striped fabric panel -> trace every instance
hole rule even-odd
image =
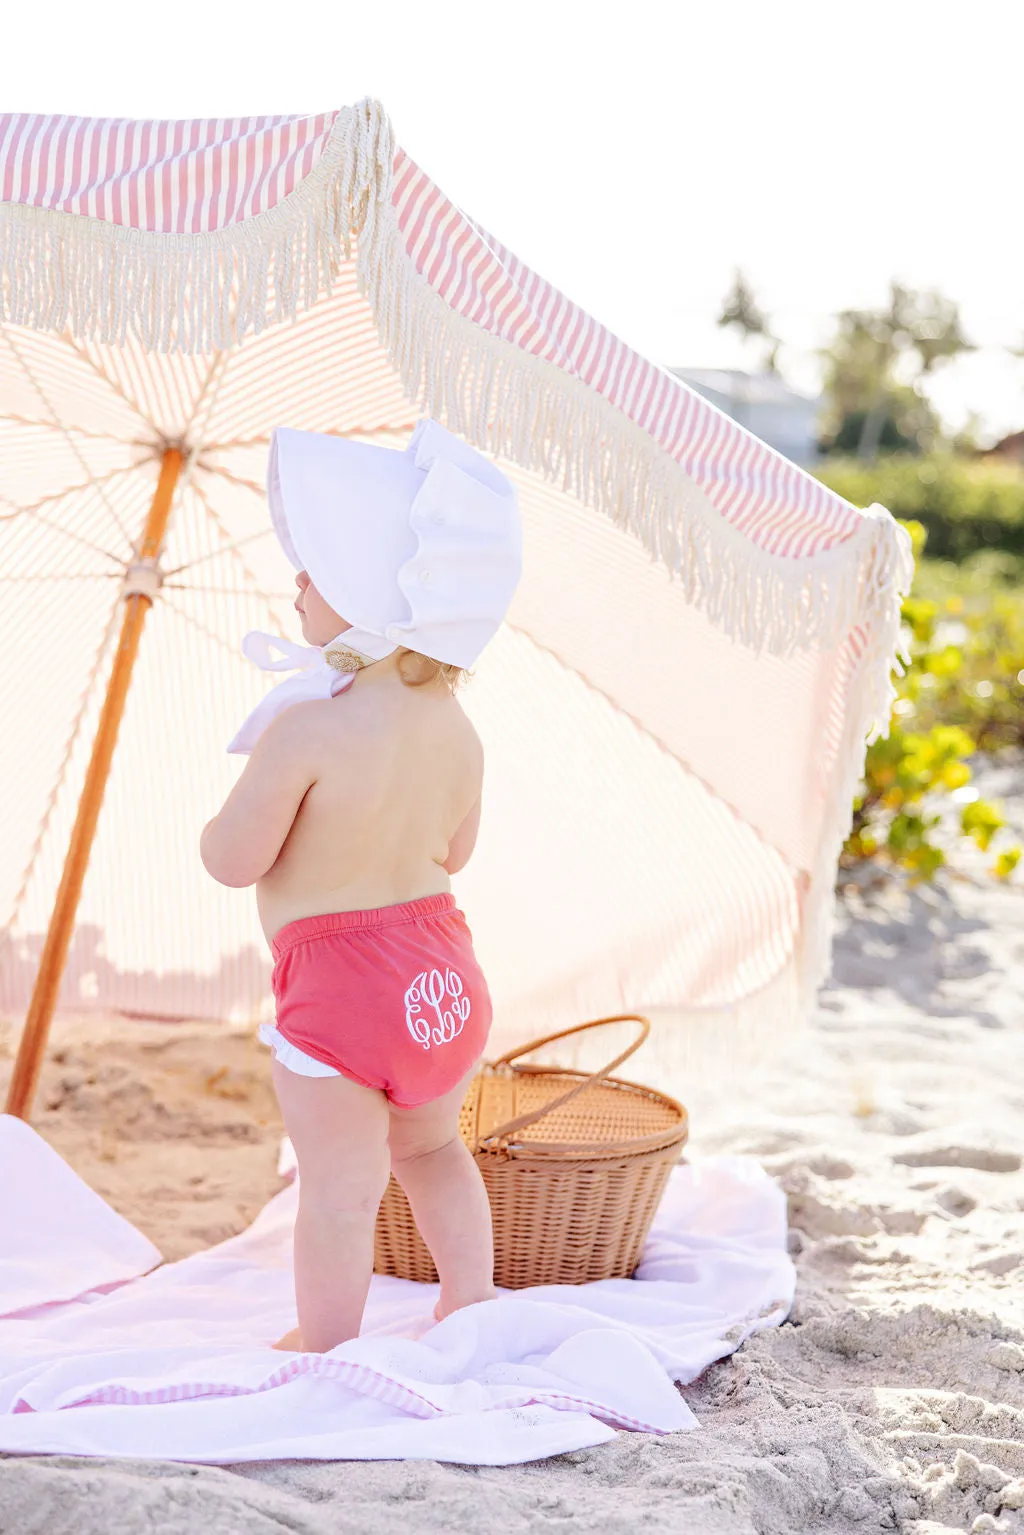
[[[406,249],[417,269],[453,309],[490,334],[551,363],[595,389],[673,457],[728,521],[765,551],[793,559],[807,559],[850,537],[859,523],[857,511],[731,420],[663,369],[645,360],[535,273],[452,204],[403,151],[396,151],[392,197]],[[310,173],[324,149],[337,113],[309,116],[155,122],[14,114],[0,117],[0,200],[98,218],[125,227],[178,235],[211,233],[273,208]]]
[[[799,467],[789,462],[665,370],[643,359],[451,204],[418,166],[400,149],[396,152],[393,202],[408,253],[419,271],[453,309],[496,336],[556,365],[591,386],[645,431],[681,465],[727,521],[766,551],[789,558],[809,558],[847,539],[858,527],[859,513]]]
[[[60,1410],[99,1405],[159,1405],[207,1399],[258,1395],[278,1388],[304,1375],[333,1380],[352,1390],[424,1420],[447,1415],[450,1409],[418,1393],[405,1381],[351,1361],[306,1354],[292,1360],[255,1387],[202,1380],[182,1381],[141,1390],[114,1383],[97,1386],[81,1397],[60,1401]],[[537,1386],[512,1387],[491,1402],[491,1411],[522,1409],[534,1405],[548,1406],[557,1411],[587,1412],[612,1425],[632,1431],[659,1434],[672,1431],[668,1427],[632,1416],[602,1401]],[[23,1410],[35,1410],[22,1396],[19,1402]]]
[[[302,117],[226,118],[172,122],[82,118],[54,115],[7,114],[0,117],[0,200],[98,218],[116,225],[154,232],[180,234],[213,232],[274,207],[311,171],[323,150],[337,113]]]
[[[59,1403],[62,1409],[96,1405],[158,1405],[209,1398],[257,1395],[278,1388],[301,1376],[310,1375],[336,1381],[361,1394],[398,1408],[414,1417],[427,1419],[443,1415],[444,1410],[403,1380],[354,1361],[332,1359],[328,1356],[304,1354],[290,1360],[255,1387],[198,1379],[139,1389],[113,1382],[95,1387],[80,1397]]]

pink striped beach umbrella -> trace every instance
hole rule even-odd
[[[280,424],[400,444],[424,411],[497,458],[519,485],[525,522],[526,574],[508,621],[464,696],[489,750],[488,793],[479,853],[458,883],[496,999],[496,1047],[589,1014],[641,1009],[661,1018],[659,1069],[668,1074],[703,1042],[734,1054],[802,1015],[826,965],[834,874],[869,731],[887,722],[908,546],[887,512],[850,506],[607,331],[454,206],[395,143],[382,109],[367,102],[319,117],[158,122],[19,116],[0,119],[0,623],[7,660],[0,677],[6,747],[0,767],[0,1006],[14,1019],[28,1012],[12,1105],[25,1112],[52,1007],[252,1022],[266,1005],[268,967],[250,896],[212,885],[196,859],[197,832],[238,772],[224,745],[267,684],[237,648],[250,626],[294,636],[289,573],[272,537],[262,487],[270,430]]]

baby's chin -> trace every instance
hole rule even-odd
[[[323,625],[314,625],[306,614],[300,614],[300,626],[303,639],[308,645],[323,648],[351,626],[342,621],[336,626],[331,625],[329,633],[325,633]]]

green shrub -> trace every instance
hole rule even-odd
[[[865,507],[878,501],[901,520],[919,522],[927,533],[929,554],[932,558],[960,560],[981,549],[992,548],[1024,556],[1024,471],[1017,465],[938,454],[925,456],[894,454],[866,463],[853,458],[824,459],[815,471],[825,484],[856,506]]]
[[[911,667],[900,684],[898,705],[904,725],[912,718],[916,728],[929,729],[939,724],[961,727],[972,739],[977,750],[991,753],[1024,745],[1024,575],[1021,560],[992,550],[972,556],[960,566],[950,562],[923,561],[918,564],[913,591],[904,605],[903,616],[910,633]]]
[[[918,560],[913,589],[903,608],[910,663],[899,685],[888,736],[868,747],[863,785],[855,802],[853,826],[842,856],[845,867],[872,858],[904,869],[915,879],[930,879],[946,859],[935,833],[952,797],[961,834],[995,856],[990,870],[998,879],[1010,878],[1022,854],[1018,846],[992,847],[1006,823],[1001,807],[972,792],[970,760],[978,749],[994,751],[1024,744],[1024,598],[1016,559],[987,552],[963,565]],[[918,557],[927,537],[920,523],[908,523]]]

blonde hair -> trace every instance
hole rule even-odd
[[[467,669],[451,664],[443,663],[407,647],[400,647],[397,656],[397,668],[403,684],[418,688],[441,680],[453,696],[470,675]],[[418,663],[418,674],[410,677],[405,665],[410,659]]]

